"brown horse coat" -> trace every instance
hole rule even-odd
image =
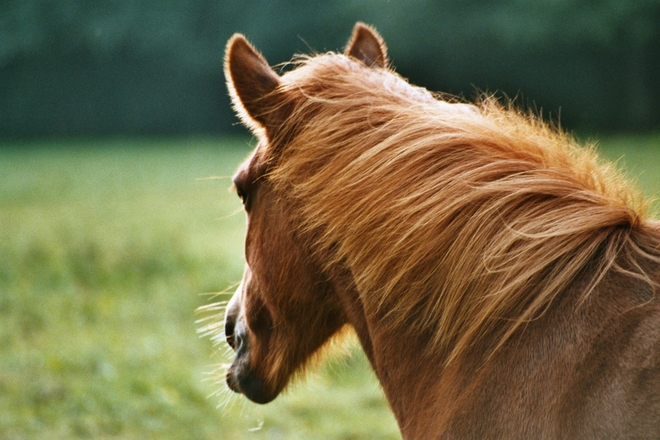
[[[660,311],[656,297],[660,265],[660,227],[646,218],[645,202],[611,166],[601,163],[591,148],[580,147],[568,136],[536,119],[486,98],[474,105],[444,100],[406,82],[390,69],[383,39],[368,26],[358,23],[344,54],[330,53],[298,60],[294,69],[280,77],[241,35],[234,36],[227,45],[226,73],[234,107],[260,142],[233,179],[248,216],[244,279],[226,309],[225,338],[237,354],[226,375],[229,387],[258,403],[271,402],[321,347],[345,327],[353,327],[387,396],[404,438],[660,438]]]

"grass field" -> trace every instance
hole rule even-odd
[[[223,383],[214,382],[212,372],[223,360],[209,340],[198,338],[195,309],[211,301],[210,293],[223,291],[241,278],[244,223],[239,200],[227,190],[231,173],[249,151],[247,139],[147,140],[44,142],[0,145],[0,439],[118,438],[123,439],[398,439],[398,432],[381,391],[358,348],[313,370],[311,376],[269,405],[259,407],[225,391]],[[602,142],[603,155],[615,160],[625,155],[621,162],[649,196],[660,196],[660,136],[609,138]]]

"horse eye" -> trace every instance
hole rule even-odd
[[[248,200],[248,194],[240,188],[236,187],[237,194],[242,201],[243,205],[246,205]]]

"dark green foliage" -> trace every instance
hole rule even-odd
[[[224,45],[233,32],[244,32],[273,64],[288,61],[294,53],[342,49],[356,20],[374,24],[386,39],[396,68],[413,82],[435,90],[473,97],[475,88],[523,97],[524,103],[540,107],[571,128],[610,130],[660,127],[660,88],[660,0],[610,0],[602,1],[546,0],[534,2],[517,0],[425,1],[346,0],[338,2],[278,1],[118,1],[97,2],[36,0],[9,0],[0,3],[0,136],[136,133],[154,134],[227,132],[233,129],[234,119],[226,95],[222,69]]]

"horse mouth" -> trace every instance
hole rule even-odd
[[[237,393],[242,394],[254,403],[263,404],[269,403],[277,397],[277,393],[273,393],[268,390],[263,381],[258,378],[253,369],[249,367],[247,359],[243,359],[237,356],[233,363],[227,371],[226,376],[226,382],[229,389]]]

